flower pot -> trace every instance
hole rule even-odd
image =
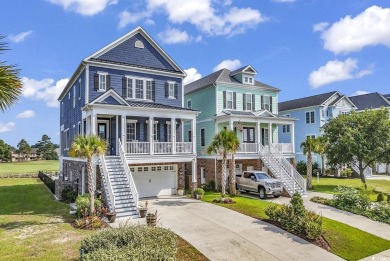
[[[140,218],[144,218],[146,216],[147,210],[148,209],[140,209],[139,212]]]
[[[195,194],[195,198],[199,200],[202,198],[202,195],[199,194]]]
[[[148,226],[156,226],[157,222],[157,209],[155,213],[156,214],[148,213],[146,216],[146,221]]]
[[[183,196],[184,194],[184,190],[182,189],[178,189],[177,192],[178,197],[179,196]]]
[[[106,216],[108,219],[110,223],[114,223],[116,219],[116,213],[107,213]]]

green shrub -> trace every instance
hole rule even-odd
[[[297,164],[297,168],[298,172],[302,175],[306,175],[307,169],[306,163],[303,161],[299,161]]]
[[[215,182],[214,180],[210,180],[207,185],[205,184],[201,187],[205,190],[204,191],[208,192],[212,192],[215,191]]]
[[[177,251],[176,240],[176,235],[169,230],[160,227],[138,226],[128,226],[130,227],[125,227],[105,229],[98,232],[85,239],[81,243],[81,248],[85,250],[85,255],[81,260],[165,260],[174,260]]]
[[[336,194],[334,194],[334,199],[330,202],[332,206],[342,210],[348,211],[357,214],[362,214],[370,208],[371,204],[368,196],[362,191],[357,189],[350,186],[338,186],[335,190]]]
[[[381,202],[385,200],[385,194],[382,192],[380,192],[377,197],[377,202]]]
[[[61,195],[61,200],[68,203],[74,202],[77,196],[77,192],[75,192],[71,186],[67,186],[62,190]]]
[[[88,215],[89,209],[89,194],[83,194],[85,195],[80,195],[76,198],[77,214],[78,217],[82,217]],[[100,216],[101,212],[101,209],[102,205],[101,200],[100,200],[96,198],[94,199],[95,213],[96,211],[95,215]]]
[[[305,230],[305,235],[309,238],[314,240],[320,237],[322,233],[322,216],[321,216],[316,213],[312,211],[306,211],[305,214],[304,225],[303,223]]]
[[[204,190],[201,188],[196,188],[195,190],[194,188],[194,193],[195,195],[199,195],[203,196],[204,194]]]
[[[310,201],[321,204],[326,205],[330,205],[330,199],[328,199],[323,197],[317,196],[315,196],[311,198]]]
[[[340,173],[341,177],[345,177],[350,178],[352,177],[352,171],[353,173],[352,169],[348,168],[344,168],[346,169],[342,169]]]
[[[305,214],[305,209],[301,195],[297,192],[295,192],[291,200],[290,201],[291,206],[293,207],[294,213],[295,214],[299,216],[299,217],[303,217]]]
[[[365,213],[365,215],[371,219],[385,223],[390,224],[390,203],[386,202],[379,202],[375,204],[374,205],[370,210]]]

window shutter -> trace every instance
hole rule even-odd
[[[145,121],[144,126],[144,140],[145,142],[148,141],[148,125]]]
[[[233,109],[236,110],[236,92],[233,92]]]
[[[274,111],[273,110],[273,97],[271,96],[269,96],[270,102],[270,112]]]
[[[128,98],[127,95],[127,77],[122,77],[122,94],[123,98],[126,98],[124,99]]]
[[[243,97],[243,109],[245,112],[246,108],[246,95],[244,92]]]
[[[252,94],[252,111],[255,111],[255,94]]]
[[[155,96],[155,81],[152,81],[152,100],[155,102],[156,101]]]
[[[226,91],[223,91],[223,109],[226,109]]]
[[[106,86],[107,84],[106,88],[107,90],[111,89],[111,75],[107,75],[106,78]]]
[[[140,134],[140,124],[138,121],[136,124],[136,140],[140,141],[140,137],[141,139]]]
[[[165,84],[165,97],[168,98],[169,96],[169,84],[167,81]]]
[[[265,96],[261,95],[261,108],[263,111],[265,107],[264,106],[264,97]]]
[[[178,83],[175,83],[174,86],[174,90],[175,98],[178,99]]]
[[[95,73],[94,76],[94,89],[96,92],[99,88],[99,74]]]

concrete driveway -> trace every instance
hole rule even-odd
[[[158,224],[172,230],[190,243],[207,257],[211,260],[328,260],[342,260],[342,259],[324,250],[274,226],[250,217],[222,207],[192,199],[181,197],[172,196],[149,199],[149,212],[153,212],[158,209]],[[135,223],[144,224],[146,219],[132,219],[129,223]],[[117,225],[126,221],[124,220],[118,220]]]

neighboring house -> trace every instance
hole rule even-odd
[[[37,153],[38,149],[36,148],[31,148],[30,152],[28,153],[22,153],[15,149],[12,150],[12,162],[17,162],[30,161],[39,160],[40,158]]]
[[[249,65],[233,71],[222,69],[185,86],[185,104],[187,108],[202,111],[197,119],[196,130],[196,138],[198,161],[198,183],[207,184],[211,181],[215,181],[218,188],[221,181],[221,155],[207,155],[206,150],[215,134],[226,128],[234,130],[237,134],[241,142],[239,151],[235,154],[236,160],[236,175],[251,169],[269,171],[275,176],[284,180],[288,191],[300,188],[305,191],[304,185],[295,185],[291,179],[298,179],[295,183],[302,183],[301,177],[289,162],[294,162],[295,155],[294,146],[294,118],[278,115],[278,89],[255,80],[257,71]],[[291,140],[287,143],[279,143],[278,136],[278,128],[287,128]],[[187,141],[191,141],[194,130],[186,125],[184,136]]]
[[[374,93],[370,93],[362,95],[354,96],[349,97],[352,102],[357,106],[357,111],[372,110],[378,109],[382,107],[387,108],[390,114],[390,96],[390,95],[383,95],[379,93],[375,92]],[[390,164],[377,163],[375,167],[376,172],[379,173],[390,173]]]
[[[71,185],[80,193],[85,193],[87,189],[85,160],[70,158],[68,154],[73,139],[80,134],[97,134],[107,141],[107,155],[96,159],[93,168],[96,187],[101,190],[108,205],[116,210],[118,216],[135,215],[139,197],[145,197],[176,194],[177,189],[184,188],[184,163],[191,163],[195,169],[196,161],[195,140],[197,111],[189,108],[183,108],[183,95],[182,82],[186,74],[142,28],[139,27],[82,60],[60,96],[61,166],[57,192],[58,194],[64,186]],[[185,121],[192,125],[194,137],[191,142],[184,142],[182,128]]]
[[[298,119],[295,124],[295,146],[296,160],[306,162],[306,155],[304,155],[300,145],[309,136],[313,138],[323,135],[322,127],[332,118],[336,117],[340,114],[344,114],[357,109],[353,102],[347,97],[336,91],[326,93],[292,100],[279,103],[279,115],[291,117]],[[279,142],[291,142],[289,133],[282,128],[279,128]],[[313,162],[317,162],[321,169],[322,164],[321,156],[317,154],[313,154]]]

